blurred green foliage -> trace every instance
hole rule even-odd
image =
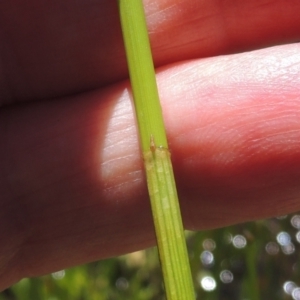
[[[219,229],[200,232],[188,232],[187,237],[189,253],[196,292],[196,299],[211,300],[219,300],[296,299],[300,299],[300,259],[300,215],[294,214],[277,218],[237,225]],[[162,279],[156,248],[133,253],[112,259],[105,260],[58,272],[38,278],[24,279],[0,294],[0,300],[87,300],[106,299],[110,300],[137,299],[141,300],[156,299],[164,299]]]

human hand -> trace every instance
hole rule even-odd
[[[118,19],[117,1],[53,1],[49,3],[34,0],[26,1],[1,1],[0,8],[1,47],[0,82],[0,140],[1,178],[0,187],[1,219],[0,280],[2,289],[24,277],[36,276],[79,264],[144,248],[155,244],[153,225],[136,134],[136,129],[129,94],[125,59]],[[170,0],[145,2],[155,62],[158,68],[158,82],[182,209],[186,228],[197,230],[289,213],[299,209],[300,141],[300,44],[292,44],[300,39],[299,1],[204,1],[186,0],[176,4]],[[285,44],[272,48],[263,48],[279,44]],[[242,53],[254,49],[262,49],[254,52]]]

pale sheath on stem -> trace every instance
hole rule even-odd
[[[142,151],[144,161],[148,187],[158,246],[159,253],[163,274],[167,299],[172,300],[187,300],[195,298],[183,227],[176,187],[167,141],[159,99],[155,76],[143,5],[141,0],[118,0],[121,23],[131,83],[137,120],[138,124]]]

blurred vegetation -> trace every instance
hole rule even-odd
[[[196,292],[196,299],[207,300],[218,300],[295,299],[300,299],[300,240],[300,213],[267,220],[242,224],[214,230],[199,232],[187,232],[187,238],[190,258]],[[112,259],[105,260],[58,272],[42,277],[22,280],[18,283],[0,294],[0,300],[87,300],[105,299],[112,300],[137,299],[141,300],[158,299],[165,299],[163,289],[161,273],[155,248],[133,253]]]

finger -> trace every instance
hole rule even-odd
[[[75,3],[71,1],[58,1],[44,2],[31,0],[31,2],[17,1],[0,1],[0,55],[1,59],[0,72],[0,90],[1,104],[22,100],[42,99],[84,91],[115,82],[127,76],[127,70],[119,22],[117,1],[105,0],[95,2],[90,0]],[[150,34],[156,65],[160,66],[182,60],[242,51],[278,44],[293,42],[300,39],[300,20],[299,16],[300,4],[298,0],[274,1],[259,0],[243,1],[197,1],[193,0],[177,1],[167,0],[145,1]]]
[[[3,242],[0,258],[2,287],[19,278],[47,273],[70,266],[151,246],[155,240],[141,159],[136,138],[136,133],[127,82],[112,87],[106,90],[64,99],[3,109],[0,119],[1,137],[1,179],[0,183],[1,205],[0,217],[2,230],[0,238]],[[160,71],[158,77],[170,145],[186,228],[193,229],[212,228],[287,213],[299,209],[300,137],[300,96],[299,92],[300,68],[299,45],[289,45],[242,54],[181,63]]]

